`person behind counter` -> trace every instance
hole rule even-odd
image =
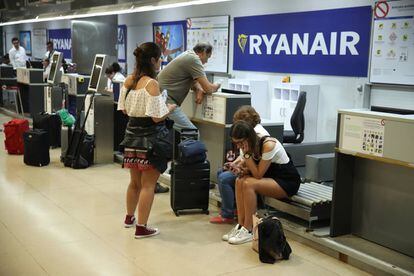
[[[46,82],[50,73],[51,68],[50,63],[50,59],[48,58],[44,58],[42,62],[44,70],[43,74],[43,78]]]
[[[107,78],[108,78],[106,90],[108,91],[112,91],[113,89],[113,82],[124,82],[125,80],[125,76],[121,73],[121,69],[120,65],[116,62],[113,63],[113,64],[106,68],[105,73]]]
[[[210,223],[219,224],[227,223],[231,224],[235,222],[234,218],[235,214],[235,181],[239,172],[243,169],[244,165],[243,153],[240,149],[240,155],[232,162],[225,163],[223,169],[218,171],[218,187],[222,201],[221,202],[221,210],[220,215],[210,218]],[[260,116],[252,106],[245,105],[238,108],[238,109],[233,116],[233,123],[241,120],[246,122],[253,127],[258,137],[269,136],[269,134],[261,124],[261,120]]]
[[[221,84],[214,84],[209,82],[206,76],[203,65],[206,64],[211,56],[213,50],[211,45],[207,43],[198,43],[192,50],[188,50],[183,53],[171,61],[158,75],[158,80],[160,85],[161,91],[167,90],[168,95],[167,102],[178,106],[168,117],[174,121],[175,125],[181,128],[188,128],[197,129],[185,114],[180,107],[189,92],[191,87],[197,94],[196,103],[201,104],[204,94],[210,94],[217,91]]]
[[[253,127],[245,121],[237,121],[231,126],[230,135],[234,144],[244,152],[243,156],[245,161],[246,169],[240,173],[236,180],[236,201],[238,213],[238,224],[228,233],[222,237],[231,244],[240,244],[248,242],[252,240],[252,217],[257,208],[257,194],[278,199],[289,197],[297,193],[301,180],[299,174],[282,145],[277,139],[269,136],[258,137]]]
[[[11,65],[10,62],[9,54],[7,54],[3,56],[2,59],[0,66],[9,66]]]
[[[134,214],[138,205],[138,214],[135,234],[135,238],[141,238],[153,236],[159,234],[159,230],[148,226],[147,223],[154,197],[154,190],[158,178],[167,168],[167,157],[172,148],[167,138],[169,132],[165,124],[165,119],[176,106],[171,104],[166,104],[160,93],[158,82],[155,80],[156,72],[161,66],[161,49],[155,43],[147,42],[137,47],[134,52],[136,63],[134,73],[127,78],[121,91],[118,103],[118,110],[121,110],[129,116],[129,120],[123,141],[120,144],[125,147],[124,153],[123,168],[130,168],[130,182],[127,191],[126,200],[127,214],[124,221],[125,227],[132,227],[136,224]],[[149,144],[153,145],[153,150],[149,153],[148,148]]]
[[[20,47],[20,42],[18,38],[13,36],[12,41],[13,47],[9,50],[9,54],[10,62],[14,69],[18,67],[26,67],[26,62],[27,58],[25,49],[21,46]]]

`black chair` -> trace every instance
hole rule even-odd
[[[304,111],[306,103],[306,92],[300,92],[296,107],[295,108],[290,120],[291,126],[293,131],[284,131],[283,136],[283,143],[293,143],[297,144],[302,142],[304,138],[304,130],[305,126]]]

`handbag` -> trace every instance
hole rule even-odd
[[[185,164],[194,163],[200,163],[205,161],[207,156],[206,155],[207,150],[205,144],[199,140],[187,139],[178,144],[179,153],[178,156],[179,161]]]

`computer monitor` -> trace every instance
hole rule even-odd
[[[41,60],[27,60],[26,63],[26,68],[30,68],[43,69],[43,64]]]
[[[107,80],[104,75],[105,73],[105,67],[107,66],[108,62],[108,57],[107,55],[97,54],[95,57],[90,77],[90,79],[88,87],[88,91],[93,91],[102,93],[103,92],[106,85]]]
[[[47,79],[47,83],[54,85],[57,85],[60,81],[61,74],[60,69],[62,65],[62,53],[58,52],[55,51],[52,56],[50,62],[50,70],[49,75]]]

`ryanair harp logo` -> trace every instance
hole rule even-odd
[[[242,52],[243,53],[244,53],[247,41],[248,35],[243,34],[239,34],[238,37],[238,44]]]

